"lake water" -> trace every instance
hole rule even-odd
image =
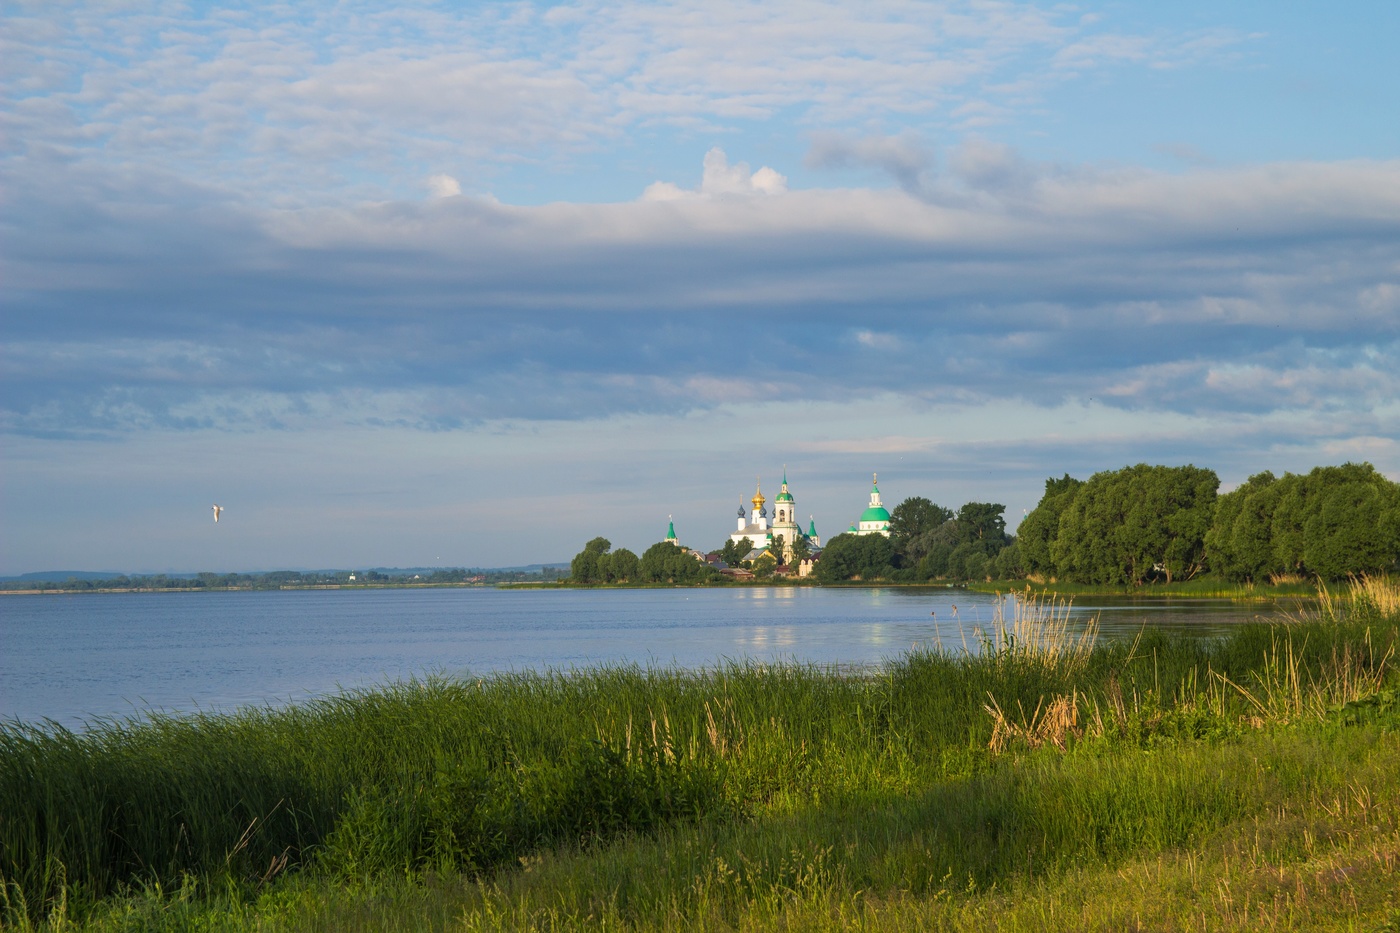
[[[873,668],[918,646],[976,650],[978,630],[990,630],[998,609],[996,597],[962,590],[885,588],[750,588],[678,590],[420,589],[0,596],[0,719],[36,722],[47,718],[75,729],[96,718],[127,717],[151,710],[182,712],[225,710],[252,704],[276,704],[428,674],[479,675],[502,671],[563,669],[623,663],[700,668],[739,659]],[[1103,635],[1131,635],[1145,624],[1206,634],[1272,610],[1272,606],[1215,600],[1080,600],[1071,611],[1077,623],[1097,614]]]

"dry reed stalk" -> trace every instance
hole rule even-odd
[[[993,719],[993,732],[988,748],[995,754],[999,754],[1018,738],[1034,750],[1048,744],[1065,751],[1071,738],[1081,738],[1085,732],[1079,727],[1079,697],[1075,690],[1071,695],[1055,695],[1047,706],[1042,699],[1028,719],[1018,700],[1021,719],[1019,723],[1009,718],[990,693],[984,708]]]
[[[1350,581],[1350,595],[1353,602],[1363,601],[1368,602],[1383,615],[1390,616],[1400,614],[1400,581],[1392,578],[1362,575]]]
[[[1031,661],[1049,668],[1071,672],[1083,666],[1092,653],[1099,631],[1098,616],[1090,617],[1080,629],[1072,617],[1072,600],[1036,595],[1027,591],[1013,597],[1013,613],[1009,627],[1005,617],[1006,596],[998,602],[993,621],[993,634],[987,640],[989,648],[999,657]]]
[[[1303,718],[1323,719],[1330,711],[1378,693],[1384,684],[1395,650],[1393,644],[1379,660],[1367,656],[1359,649],[1334,650],[1332,656],[1315,675],[1307,673],[1290,636],[1281,648],[1277,639],[1265,657],[1264,669],[1254,674],[1254,690],[1238,684],[1223,674],[1213,673],[1214,677],[1244,698],[1259,713],[1249,721],[1286,723]]]
[[[742,727],[733,709],[732,701],[728,698],[721,700],[716,697],[714,709],[708,699],[704,704],[706,716],[706,730],[712,748],[722,759],[732,753],[737,753],[743,742]],[[716,718],[715,709],[719,710],[720,716]]]

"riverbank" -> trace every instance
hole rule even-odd
[[[1140,586],[1091,584],[1081,584],[1065,582],[1043,583],[1025,580],[1008,580],[985,582],[969,582],[963,585],[970,590],[987,593],[1027,592],[1033,595],[1069,598],[1081,596],[1122,596],[1140,598],[1216,598],[1265,601],[1294,598],[1316,598],[1327,589],[1314,581],[1271,584],[1237,583],[1221,580],[1207,579],[1167,583],[1144,584]]]
[[[1180,639],[1149,631],[1130,643],[1074,637],[1053,604],[1026,605],[995,629],[982,655],[912,652],[876,676],[846,677],[827,669],[749,666],[702,673],[627,669],[415,683],[283,709],[136,723],[111,721],[84,735],[10,725],[0,728],[0,813],[0,866],[9,926],[74,923],[83,929],[316,929],[873,927],[883,929],[1118,929],[1140,918],[1218,928],[1378,928],[1388,919],[1400,857],[1400,685],[1393,662],[1400,621],[1400,588],[1372,583],[1325,599],[1303,620],[1242,626],[1220,640]]]

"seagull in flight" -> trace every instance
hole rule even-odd
[[[212,508],[214,515],[214,519],[215,523],[218,523],[220,515],[225,508],[217,504],[213,504]]]

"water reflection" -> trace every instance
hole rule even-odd
[[[47,717],[77,728],[87,719],[155,708],[170,710],[223,709],[254,702],[276,703],[433,673],[476,677],[502,671],[582,668],[627,663],[696,669],[736,661],[807,663],[859,669],[880,665],[914,648],[976,653],[1001,619],[1010,625],[1018,606],[1016,598],[943,588],[751,588],[705,590],[413,590],[31,596],[0,598],[0,717],[34,721]],[[1202,600],[1081,599],[1062,607],[1075,634],[1096,617],[1102,637],[1133,637],[1143,626],[1210,636],[1241,622],[1279,612],[1273,604]]]

